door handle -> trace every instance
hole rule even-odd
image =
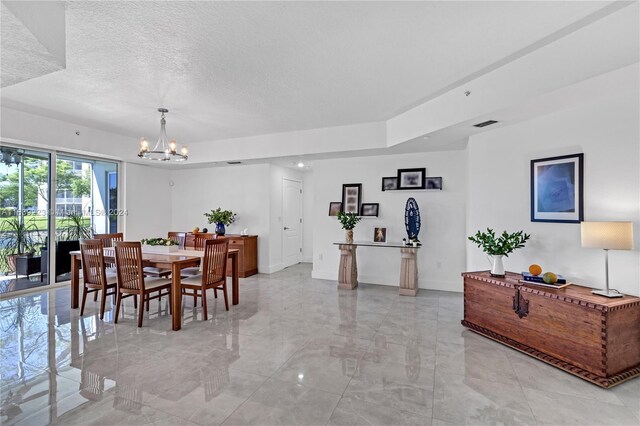
[[[285,227],[284,226],[284,230],[288,230],[291,228]]]

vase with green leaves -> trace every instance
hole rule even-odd
[[[203,214],[207,217],[209,224],[216,224],[215,231],[216,235],[224,236],[226,232],[225,226],[228,226],[234,222],[237,216],[238,215],[230,210],[222,210],[219,206],[216,210],[212,210],[208,213]]]
[[[356,225],[362,218],[355,213],[350,213],[338,212],[337,218],[341,225],[344,230],[346,230],[346,235],[345,240],[347,244],[353,244],[353,230]]]
[[[467,238],[474,243],[486,253],[492,266],[491,271],[491,275],[497,277],[505,277],[506,275],[502,258],[506,257],[517,249],[525,247],[525,243],[529,240],[531,236],[521,231],[510,233],[504,230],[498,237],[491,228],[487,228],[486,232],[477,231],[476,235]]]

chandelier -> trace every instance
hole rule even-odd
[[[177,144],[175,139],[168,140],[165,127],[166,123],[165,114],[169,112],[168,109],[162,108],[158,108],[158,110],[161,114],[161,124],[160,135],[153,149],[149,150],[149,143],[145,137],[140,138],[140,145],[138,157],[154,161],[160,161],[167,162],[171,161],[176,162],[184,161],[188,159],[188,150],[186,145],[182,145],[180,152],[177,152]]]
[[[24,154],[24,150],[13,149],[9,148],[0,148],[0,162],[8,166],[15,165],[19,165],[22,160]]]

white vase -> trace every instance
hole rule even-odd
[[[488,258],[491,264],[491,276],[498,277],[504,277],[506,276],[504,267],[503,262],[503,255],[492,255],[494,256],[489,255]]]

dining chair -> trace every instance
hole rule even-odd
[[[194,234],[194,245],[193,249],[203,251],[207,240],[214,240],[219,237],[215,234],[201,233],[203,234]],[[198,275],[202,272],[202,267],[194,267],[190,268],[186,268],[181,271],[181,276],[186,277]],[[196,302],[196,298],[194,296],[194,306]]]
[[[94,239],[102,240],[103,244],[103,247],[112,247],[114,246],[114,242],[123,241],[123,233],[109,233],[107,234],[94,234]]]
[[[140,296],[140,302],[138,310],[138,327],[142,327],[143,317],[143,307],[146,303],[146,310],[149,310],[149,300],[159,299],[163,296],[169,296],[169,311],[171,315],[171,280],[164,278],[145,278],[142,265],[142,251],[140,241],[134,242],[115,242],[115,255],[117,275],[117,292],[116,309],[114,323],[117,323],[122,298],[133,296],[135,302]],[[157,295],[151,296],[151,294],[157,292]]]
[[[183,249],[185,248],[186,236],[186,232],[172,232],[170,231],[167,238],[174,241],[178,242],[179,249]]]
[[[209,239],[205,241],[204,252],[204,256],[202,264],[202,274],[186,278],[181,280],[181,286],[184,294],[194,297],[195,301],[199,296],[202,300],[203,314],[203,320],[207,320],[207,311],[206,290],[213,289],[215,295],[219,289],[223,291],[226,311],[229,310],[228,298],[226,280],[227,276],[226,271],[227,266],[228,244],[228,239]],[[185,292],[190,289],[194,293]]]
[[[94,234],[94,239],[102,240],[103,247],[107,248],[109,247],[113,247],[113,243],[117,241],[123,241],[123,233],[108,233],[104,234]],[[107,269],[111,269],[110,273],[115,273],[115,264],[111,263],[106,264]],[[94,296],[94,301],[97,301],[97,292]]]
[[[84,312],[87,294],[93,292],[97,298],[98,292],[102,292],[100,310],[100,320],[104,319],[105,304],[107,297],[116,293],[116,285],[117,279],[116,275],[106,273],[107,268],[104,260],[103,245],[102,240],[96,239],[82,239],[80,243],[83,277],[83,285],[84,289],[82,299],[80,315],[82,316]]]

